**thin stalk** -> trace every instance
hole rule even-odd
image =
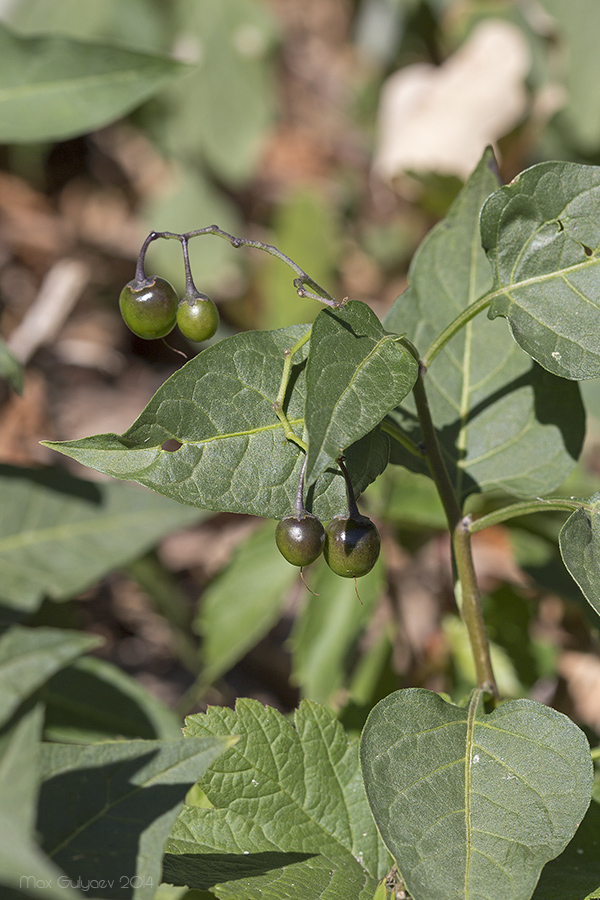
[[[421,428],[426,459],[444,507],[452,539],[453,556],[456,573],[456,593],[461,615],[467,628],[474,658],[479,687],[494,695],[498,694],[490,659],[489,646],[481,605],[481,600],[473,563],[468,523],[463,517],[441,450],[432,418],[424,384],[425,367],[422,361],[419,366],[419,372],[413,391]]]
[[[600,747],[598,747],[591,750],[591,755],[593,760],[596,761],[600,761]]]
[[[482,611],[481,600],[473,563],[468,516],[457,523],[452,534],[452,542],[457,578],[462,596],[461,614],[467,628],[474,658],[479,688],[497,697],[498,691],[491,663],[489,644]]]
[[[280,385],[277,397],[273,405],[274,411],[284,428],[285,437],[289,440],[295,443],[306,453],[307,451],[307,444],[300,438],[295,433],[287,416],[283,410],[284,403],[290,376],[293,357],[307,342],[310,338],[312,329],[309,328],[303,336],[292,347],[285,350],[284,357],[284,363]]]
[[[426,368],[430,366],[433,360],[452,338],[476,316],[490,305],[490,299],[488,295],[484,295],[469,306],[450,323],[433,342],[421,359]]]
[[[534,500],[519,502],[488,513],[469,523],[469,533],[473,534],[483,530],[488,527],[502,523],[514,518],[541,512],[558,511],[572,512],[582,507],[592,510],[593,508],[587,503],[570,498],[559,498],[546,500],[538,498]]]
[[[158,239],[174,239],[183,243],[194,237],[211,234],[226,240],[235,248],[245,246],[261,250],[279,259],[291,268],[297,275],[293,282],[296,291],[299,296],[317,300],[333,308],[341,308],[345,302],[336,301],[332,296],[289,257],[274,246],[263,242],[234,236],[214,225],[180,234],[166,231],[162,232],[151,232],[146,238],[139,254],[135,277],[139,280],[144,280],[144,265],[145,255],[150,243]],[[306,290],[306,286],[311,287],[312,291]]]

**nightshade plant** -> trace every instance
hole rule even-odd
[[[356,497],[390,464],[428,474],[439,491],[451,535],[457,600],[474,656],[478,685],[460,706],[424,689],[402,689],[380,701],[371,711],[359,742],[349,742],[332,711],[303,700],[293,721],[254,701],[239,701],[235,711],[219,707],[188,718],[184,734],[193,739],[237,736],[237,743],[214,762],[201,782],[204,806],[186,806],[171,831],[165,859],[164,879],[239,900],[378,900],[409,895],[417,900],[528,900],[577,900],[600,895],[599,806],[592,798],[594,757],[584,733],[566,716],[528,698],[504,702],[498,693],[471,552],[471,536],[487,526],[548,509],[570,513],[559,537],[564,563],[596,613],[600,613],[600,494],[583,500],[552,496],[576,465],[583,441],[584,413],[577,380],[600,377],[600,168],[568,163],[542,163],[524,172],[508,186],[499,187],[492,153],[488,150],[444,219],[426,238],[412,262],[408,286],[382,324],[363,302],[338,302],[274,247],[230,236],[213,225],[185,235],[153,232],[144,246],[161,237],[186,241],[207,233],[270,252],[293,267],[296,290],[325,304],[313,325],[238,334],[208,347],[169,378],[124,435],[106,434],[49,446],[104,473],[138,482],[187,505],[281,519],[292,514],[304,466],[304,500],[310,512],[326,524],[346,510],[345,483],[337,461],[342,455]],[[495,491],[514,500],[475,519],[469,513],[471,495]],[[162,448],[173,437],[181,444],[174,453]],[[488,320],[505,316],[510,329]]]

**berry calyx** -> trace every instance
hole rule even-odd
[[[381,543],[379,533],[374,523],[367,517],[361,515],[353,516],[347,515],[337,516],[329,522],[325,529],[324,557],[330,568],[339,576],[357,578],[366,575],[374,566],[379,556]]]
[[[125,285],[120,294],[119,305],[122,317],[129,329],[140,338],[150,340],[164,337],[171,332],[175,324],[179,298],[172,285],[166,280],[156,276],[140,279],[136,279]]]
[[[279,521],[276,528],[275,538],[277,547],[286,560],[293,565],[301,567],[306,566],[315,561],[322,552],[325,539],[325,534],[323,526],[319,519],[310,513],[305,512],[301,514],[296,514],[288,516]]]
[[[187,289],[177,308],[176,317],[177,324],[182,334],[188,339],[195,342],[203,342],[213,337],[218,328],[220,319],[218,310],[214,302],[206,295],[192,287]]]

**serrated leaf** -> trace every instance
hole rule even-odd
[[[340,310],[326,309],[320,312],[313,325],[306,375],[306,426],[310,437],[306,473],[306,484],[311,485],[346,448],[369,432],[409,393],[417,377],[417,362],[395,334],[386,334],[377,317],[367,305],[361,302],[351,301]]]
[[[583,503],[567,520],[559,533],[559,546],[563,561],[569,572],[594,610],[600,615],[600,492],[590,498],[589,502]]]
[[[42,687],[39,696],[46,706],[45,739],[57,742],[88,743],[127,738],[178,740],[181,736],[181,722],[174,712],[146,690],[141,683],[106,661],[92,656],[87,656],[78,659],[51,677]]]
[[[559,854],[571,840],[590,803],[593,775],[589,746],[584,734],[564,715],[531,700],[506,701],[488,715],[483,711],[481,691],[474,692],[467,707],[457,707],[422,689],[410,689],[394,693],[377,704],[367,720],[361,742],[361,760],[367,795],[380,831],[414,900],[446,900],[449,896],[471,900],[488,900],[492,895],[508,900],[529,900],[545,863]]]
[[[548,162],[536,165],[520,174],[512,183],[496,191],[483,206],[481,214],[481,230],[482,242],[492,267],[494,283],[489,295],[489,317],[504,316],[517,343],[544,368],[560,377],[577,380],[597,377],[600,373],[600,225],[597,214],[598,200],[600,196],[600,168],[567,162]]]
[[[304,696],[320,703],[331,703],[344,683],[349,666],[352,648],[372,617],[374,608],[384,589],[384,568],[380,561],[368,574],[360,579],[358,589],[352,579],[340,578],[323,563],[307,579],[311,589],[318,596],[310,595],[304,607],[297,615],[289,642],[292,653],[292,675],[294,682],[300,686]]]
[[[101,897],[128,900],[150,900],[161,880],[161,863],[164,845],[171,827],[183,803],[187,790],[200,778],[207,768],[236,739],[210,736],[188,741],[132,741],[83,745],[46,744],[42,746],[42,784],[38,825],[44,850],[66,873],[74,884],[79,879],[85,884],[100,877],[107,883]]]
[[[282,377],[285,351],[306,334],[308,326],[303,325],[270,332],[249,332],[238,334],[207,348],[170,377],[159,389],[134,424],[122,435],[110,434],[46,445],[98,470],[119,478],[134,480],[181,503],[212,509],[280,518],[292,510],[304,456],[293,442],[288,441],[273,409]],[[386,467],[389,446],[387,438],[377,428],[348,450],[347,463],[357,495]],[[322,519],[329,519],[346,507],[344,482],[339,470],[327,470],[306,497],[307,506]],[[304,429],[305,363],[307,348],[305,344],[294,358],[291,382],[293,386],[285,410],[292,427],[300,437]],[[176,451],[162,450],[162,442],[175,438],[183,445]]]
[[[79,479],[58,468],[31,469],[0,465],[0,494],[3,512],[0,522],[0,597],[3,603],[25,611],[35,608],[45,596],[60,600],[80,592],[108,573],[143,553],[171,531],[197,521],[201,515],[148,493],[117,484],[98,484]]]
[[[475,491],[501,489],[521,498],[549,493],[565,480],[577,461],[584,437],[585,417],[578,386],[551,375],[535,365],[519,350],[508,334],[479,315],[461,330],[430,364],[425,383],[433,418],[452,480],[459,497]],[[497,185],[492,154],[488,150],[442,222],[428,235],[414,258],[409,274],[410,288],[398,298],[385,321],[386,328],[406,332],[423,354],[451,321],[491,288],[492,279],[479,236],[479,212],[484,201]],[[417,444],[422,440],[412,404],[406,402],[392,416]],[[414,470],[427,472],[417,458],[394,444],[391,460]]]
[[[189,71],[190,67],[169,58],[57,36],[19,37],[0,23],[0,141],[8,143],[61,139],[88,132],[107,124],[139,105],[173,77]]]
[[[350,743],[333,713],[309,701],[302,701],[292,723],[275,710],[252,700],[238,700],[236,711],[212,707],[207,714],[189,717],[185,732],[189,735],[237,733],[240,737],[238,744],[207,775],[201,785],[215,809],[184,808],[169,839],[165,864],[166,879],[213,891],[217,897],[239,900],[335,900],[372,900],[378,881],[389,868],[390,861],[374,826],[360,778],[356,742]]]
[[[214,682],[237,663],[275,624],[289,589],[298,577],[298,569],[290,565],[276,549],[273,522],[268,522],[261,527],[241,545],[230,564],[203,593],[201,605],[193,629],[202,636],[203,681],[207,684]]]
[[[17,393],[22,394],[24,385],[22,366],[13,355],[4,341],[0,338],[0,378],[5,379]]]
[[[13,625],[0,637],[0,724],[6,722],[21,703],[28,698],[49,678],[58,670],[68,665],[78,656],[102,643],[102,638],[84,633],[43,627],[29,628]]]

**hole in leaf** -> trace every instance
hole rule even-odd
[[[591,257],[593,253],[592,249],[586,245],[582,245],[584,251],[587,257]]]
[[[557,223],[559,232],[563,232],[564,230],[564,226],[561,220],[559,219],[557,219]]]
[[[162,450],[170,452],[174,452],[180,449],[183,444],[175,439],[167,439],[162,443],[161,448]]]

